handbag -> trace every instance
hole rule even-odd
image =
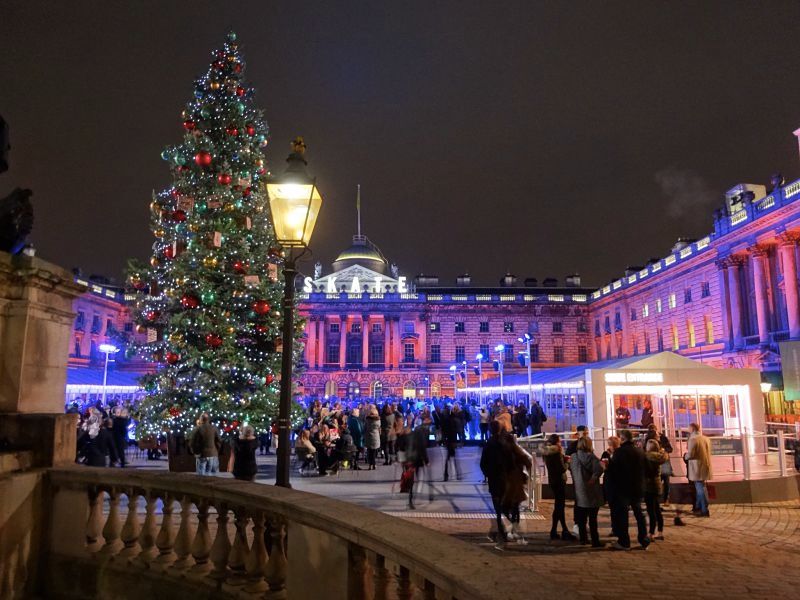
[[[404,470],[401,476],[400,487],[400,493],[406,493],[410,492],[414,485],[415,467],[409,464]]]

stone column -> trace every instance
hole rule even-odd
[[[307,337],[306,340],[305,351],[306,361],[311,369],[315,367],[316,326],[316,317],[311,315],[310,314],[307,320],[305,328]]]
[[[86,291],[86,287],[75,284],[69,271],[35,257],[15,256],[0,252],[0,436],[10,449],[25,448],[34,450],[34,467],[74,463],[75,441],[75,415],[64,415],[66,371],[74,318],[73,301]]]
[[[765,275],[766,267],[765,263],[766,257],[766,249],[759,246],[750,247],[751,257],[753,264],[753,277],[759,341],[761,345],[769,343],[768,310],[766,292],[766,280]]]
[[[800,303],[798,295],[797,269],[795,251],[796,253],[797,238],[788,234],[781,235],[781,243],[779,248],[783,269],[784,292],[786,301],[787,313],[787,319],[789,330],[789,336],[792,340],[800,338]]]
[[[362,368],[367,369],[369,362],[369,349],[370,331],[369,333],[370,326],[369,315],[362,315]]]
[[[341,315],[340,322],[340,341],[339,339],[340,346],[339,361],[340,369],[345,369],[346,359],[347,333],[349,325],[349,319],[347,315]]]
[[[727,346],[733,348],[733,337],[731,325],[730,296],[728,285],[728,261],[725,259],[720,259],[715,262],[718,269],[718,278],[720,293],[721,311],[723,330]]]
[[[728,266],[727,270],[731,318],[731,328],[734,348],[739,348],[743,346],[742,325],[742,305],[739,272],[744,260],[737,256],[732,256],[727,260]]]
[[[401,361],[401,347],[400,332],[399,317],[393,317],[392,323],[393,333],[393,363],[395,368],[399,368],[399,365]]]
[[[419,319],[419,334],[418,360],[421,369],[426,366],[427,354],[427,321],[424,314],[420,314]]]
[[[327,338],[328,324],[325,315],[321,315],[318,319],[318,343],[317,366],[319,368],[323,367],[327,361]]]
[[[392,363],[391,358],[391,318],[384,315],[383,321],[384,335],[384,367],[387,368],[391,367]]]

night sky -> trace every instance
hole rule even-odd
[[[151,190],[169,185],[169,170],[159,156],[163,146],[181,141],[180,111],[193,92],[193,79],[206,70],[212,52],[232,28],[238,33],[250,80],[272,130],[268,156],[272,171],[281,171],[291,137],[305,135],[310,169],[315,173],[326,201],[312,241],[315,258],[327,266],[355,233],[355,184],[362,184],[363,230],[406,275],[438,273],[443,283],[468,270],[476,283],[495,284],[508,268],[521,278],[581,274],[585,283],[599,285],[619,276],[625,267],[665,255],[678,236],[700,237],[711,231],[711,213],[727,189],[740,182],[765,183],[778,170],[791,182],[800,175],[794,130],[800,126],[800,45],[797,41],[800,2],[701,2],[413,2],[295,1],[289,2],[55,2],[0,0],[0,112],[12,126],[12,169],[0,178],[2,196],[16,185],[33,188],[36,219],[33,240],[41,257],[66,266],[118,277],[128,257],[148,258],[153,239],[147,226]]]

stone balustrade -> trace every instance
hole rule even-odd
[[[226,478],[202,478],[194,475],[163,472],[71,467],[49,470],[51,501],[49,539],[45,541],[48,578],[44,595],[54,598],[112,597],[195,598],[291,598],[368,599],[388,598],[473,599],[502,597],[512,599],[557,592],[544,582],[534,595],[509,563],[494,554],[420,526],[365,508],[313,494]]]

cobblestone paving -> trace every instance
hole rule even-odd
[[[529,572],[532,597],[535,597],[536,582],[541,576],[563,581],[564,592],[575,598],[684,598],[716,599],[761,598],[774,600],[800,597],[800,503],[786,503],[763,505],[713,505],[711,519],[684,517],[685,527],[673,526],[675,509],[665,510],[665,541],[656,541],[646,552],[636,548],[629,552],[615,552],[603,549],[591,549],[573,543],[548,540],[552,502],[544,501],[539,505],[546,521],[525,521],[530,543],[526,546],[508,545],[500,551],[487,538],[489,523],[469,520],[410,519],[419,523],[478,545],[507,558],[509,567]],[[610,525],[608,510],[602,509],[600,515],[600,536],[609,541]],[[568,521],[570,525],[571,509],[568,505]],[[635,541],[635,528],[630,529]]]

